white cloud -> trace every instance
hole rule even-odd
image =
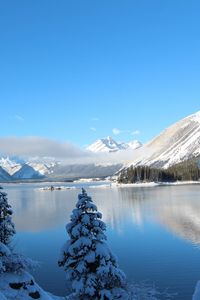
[[[132,130],[122,130],[118,128],[113,128],[112,131],[114,135],[119,135],[120,134],[127,133],[133,135],[139,135],[141,132],[138,130],[130,131]]]
[[[121,132],[121,130],[117,128],[113,128],[112,131],[114,135],[119,135]]]
[[[23,117],[19,115],[15,115],[15,119],[22,122],[24,121],[24,118]]]
[[[96,132],[96,128],[94,127],[90,127],[90,130],[94,132]]]
[[[100,118],[94,117],[90,120],[95,121],[99,121],[99,119]]]
[[[136,131],[131,132],[131,135],[140,135],[142,133],[138,130],[134,130]]]
[[[25,137],[4,137],[0,138],[0,147],[1,155],[17,156],[24,157],[30,157],[35,156],[42,157],[46,157],[46,156],[58,158],[69,159],[76,157],[84,157],[88,155],[85,151],[77,147],[72,144],[67,142],[63,143],[53,140],[46,138],[34,136],[27,136]]]
[[[35,158],[39,160],[42,159],[55,158],[55,160],[61,161],[67,164],[90,164],[92,163],[100,165],[101,164],[113,164],[126,163],[132,161],[145,153],[146,149],[143,147],[136,150],[124,150],[114,153],[92,153],[92,152],[78,147],[68,142],[61,142],[51,139],[35,136],[26,136],[24,137],[0,137],[0,155],[7,156],[17,156],[26,159]]]

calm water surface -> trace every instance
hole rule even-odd
[[[118,257],[120,266],[126,274],[129,281],[139,282],[146,280],[155,283],[160,290],[168,289],[172,292],[177,292],[175,299],[182,300],[191,300],[197,282],[200,278],[200,186],[195,185],[185,186],[146,187],[106,188],[99,187],[91,188],[86,184],[81,184],[86,187],[88,194],[91,195],[99,210],[103,215],[103,219],[107,225],[107,231],[108,243],[113,251]],[[58,191],[42,191],[38,188],[47,184],[14,184],[4,185],[5,190],[8,194],[9,199],[14,211],[14,221],[16,225],[17,233],[15,241],[15,245],[20,251],[41,263],[39,268],[34,273],[35,278],[42,287],[55,294],[60,295],[66,295],[65,273],[57,265],[60,248],[67,238],[65,230],[65,225],[69,220],[71,212],[77,200],[77,195],[80,191],[80,185],[76,185],[78,189]]]

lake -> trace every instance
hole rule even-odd
[[[155,284],[161,292],[166,289],[177,294],[174,299],[183,300],[191,299],[197,282],[200,278],[200,185],[142,187],[128,187],[122,188],[101,187],[98,182],[96,187],[88,183],[76,184],[76,189],[52,191],[41,191],[40,187],[48,186],[47,182],[36,184],[4,184],[4,191],[8,193],[8,199],[14,211],[13,219],[16,225],[17,234],[14,241],[15,247],[28,256],[40,262],[40,266],[34,273],[34,277],[43,288],[57,295],[66,295],[65,273],[57,265],[57,261],[61,247],[67,238],[65,226],[75,205],[80,189],[83,185],[103,215],[103,219],[107,225],[107,232],[108,242],[113,252],[117,255],[120,267],[126,273],[128,281],[137,283],[146,280]],[[75,186],[74,182],[65,186]]]

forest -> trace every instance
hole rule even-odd
[[[198,181],[200,177],[199,157],[195,157],[172,166],[166,169],[158,168],[151,166],[130,166],[129,168],[123,169],[120,173],[118,177],[118,183],[127,183],[150,182],[164,182],[187,181]]]

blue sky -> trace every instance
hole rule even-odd
[[[116,139],[128,141],[135,138],[146,142],[172,123],[200,109],[200,2],[189,0],[147,1],[123,0],[53,0],[12,0],[0,1],[0,88],[1,122],[0,136],[40,136],[63,141],[68,141],[81,146],[88,144],[99,138],[113,134],[113,128],[119,129]]]

